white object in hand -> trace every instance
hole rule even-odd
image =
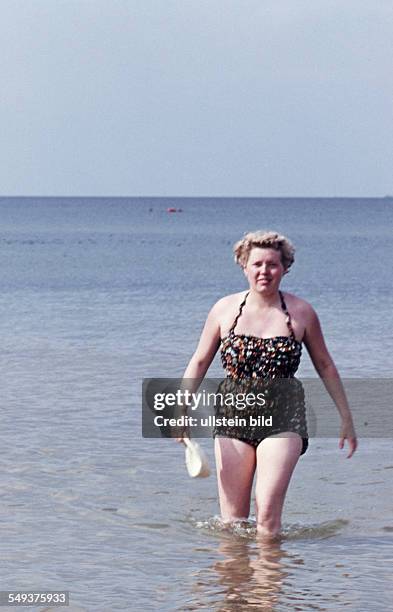
[[[190,477],[208,477],[211,472],[208,460],[206,454],[196,441],[187,438],[183,438],[183,442],[185,445],[185,458],[187,470]]]

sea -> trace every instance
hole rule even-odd
[[[287,235],[296,246],[296,261],[281,287],[309,301],[318,312],[328,349],[344,379],[390,379],[393,367],[393,198],[85,198],[1,197],[0,201],[1,463],[0,498],[0,561],[2,590],[32,592],[69,591],[69,612],[156,611],[324,611],[383,612],[393,608],[393,511],[392,498],[393,454],[390,418],[375,437],[360,436],[358,450],[350,460],[338,446],[338,437],[312,437],[307,453],[299,460],[285,501],[282,538],[269,544],[256,539],[254,507],[249,520],[226,526],[220,522],[216,478],[192,479],[186,472],[183,447],[171,439],[151,439],[142,437],[142,380],[150,377],[180,377],[193,353],[209,309],[222,296],[246,289],[246,279],[233,260],[232,245],[248,231],[271,228]],[[318,376],[304,347],[300,376]],[[59,609],[48,599],[27,609],[41,612]],[[214,466],[212,440],[203,438],[200,443]],[[369,422],[378,419],[378,399],[369,404]],[[212,376],[223,376],[218,356],[208,372]]]

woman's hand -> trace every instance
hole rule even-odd
[[[358,446],[356,434],[353,423],[351,418],[347,419],[343,419],[341,423],[340,433],[339,448],[342,449],[344,448],[344,441],[347,440],[349,447],[349,453],[346,458],[351,458]]]
[[[186,438],[190,439],[190,430],[188,426],[184,426],[186,427],[181,428],[181,430],[178,437],[175,437],[176,442],[185,444],[184,443],[184,438]]]

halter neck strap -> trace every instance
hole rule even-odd
[[[286,316],[286,321],[290,334],[291,340],[296,340],[294,332],[291,321],[291,317],[288,311],[285,301],[284,297],[281,291],[279,291],[280,300],[281,304],[281,308]],[[228,335],[234,335],[234,331],[236,327],[238,320],[240,317],[247,300],[247,298],[250,292],[247,292],[244,299],[240,305],[238,313],[229,331]]]
[[[286,321],[292,340],[296,340],[296,339],[292,325],[291,321],[291,317],[287,308],[284,297],[281,291],[279,291],[282,309],[284,312],[286,316]]]
[[[244,307],[246,303],[247,298],[249,294],[249,292],[247,292],[244,298],[244,299],[240,305],[238,313],[229,331],[229,335],[233,335],[239,318],[241,315]]]

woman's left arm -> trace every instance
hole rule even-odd
[[[334,363],[327,349],[318,317],[313,308],[308,303],[305,312],[305,331],[303,340],[314,366],[318,374],[322,380],[328,392],[336,405],[341,417],[341,426],[339,448],[343,449],[345,438],[348,442],[349,452],[346,458],[350,458],[356,450],[357,446],[357,440],[352,417],[343,385],[340,376]]]

